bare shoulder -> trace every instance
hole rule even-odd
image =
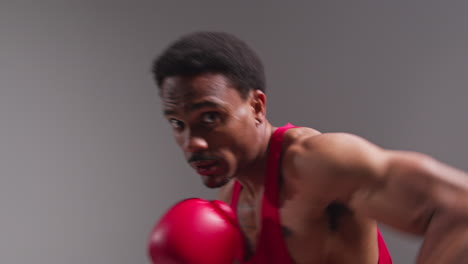
[[[285,133],[283,146],[285,150],[290,148],[291,146],[294,151],[294,147],[302,147],[310,150],[311,148],[316,149],[322,147],[329,149],[331,146],[336,147],[343,147],[358,144],[371,144],[368,141],[356,135],[348,133],[322,133],[312,128],[304,127],[299,127],[290,129]]]
[[[308,162],[314,161],[320,161],[321,164],[334,166],[341,165],[359,165],[363,163],[366,164],[371,159],[375,159],[384,158],[384,150],[376,145],[359,136],[347,133],[325,133],[321,134],[313,134],[297,137],[288,147],[285,155],[296,162],[304,158],[308,160]],[[289,165],[298,165],[297,163]]]
[[[235,182],[235,179],[232,179],[226,184],[218,189],[217,198],[217,199],[226,203],[230,203],[233,191],[233,187]]]
[[[311,138],[318,135],[322,134],[318,131],[312,128],[304,127],[298,127],[296,128],[292,128],[286,131],[284,135],[283,142],[283,149],[287,150],[289,147],[293,146],[298,143],[307,138]]]
[[[379,147],[360,137],[349,133],[324,133],[322,134],[313,134],[301,136],[292,141],[284,153],[283,160],[283,173],[299,182],[298,186],[304,189],[304,192],[309,193],[329,201],[335,200],[348,199],[348,195],[354,192],[359,183],[368,180],[365,178],[376,177],[383,174],[387,163],[385,161],[387,156],[385,151]]]

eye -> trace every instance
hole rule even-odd
[[[206,124],[211,124],[216,123],[219,119],[220,117],[219,113],[215,112],[205,112],[207,113],[203,113],[201,117],[202,122]]]
[[[184,127],[184,123],[182,121],[172,118],[168,120],[171,125],[174,129],[182,129]]]

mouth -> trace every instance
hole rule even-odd
[[[190,165],[196,170],[198,174],[205,176],[213,175],[217,173],[220,169],[219,162],[215,160],[200,160],[195,162],[191,162]]]

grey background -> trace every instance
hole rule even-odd
[[[317,128],[323,132],[344,131],[358,134],[386,148],[414,150],[429,154],[453,166],[467,170],[468,140],[467,104],[468,64],[468,2],[458,1],[311,1],[307,2],[263,1],[189,1],[5,1],[0,1],[0,235],[0,263],[11,264],[42,263],[46,264],[110,263],[114,264],[147,263],[146,242],[152,226],[165,210],[177,200],[188,197],[213,198],[215,193],[204,188],[196,175],[188,168],[171,137],[169,128],[161,116],[160,103],[149,72],[151,60],[170,42],[182,34],[196,30],[221,30],[233,33],[250,43],[263,58],[268,74],[268,115],[274,126],[289,123]],[[420,240],[385,228],[384,235],[396,263],[413,263]]]

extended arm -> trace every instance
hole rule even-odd
[[[420,153],[384,150],[358,137],[347,134],[323,134],[318,136],[307,138],[293,147],[288,156],[288,162],[294,163],[290,172],[299,175],[313,175],[304,177],[304,185],[314,190],[310,191],[327,202],[338,201],[348,205],[356,213],[363,214],[403,231],[426,236],[417,263],[468,263],[468,174],[453,168]]]

